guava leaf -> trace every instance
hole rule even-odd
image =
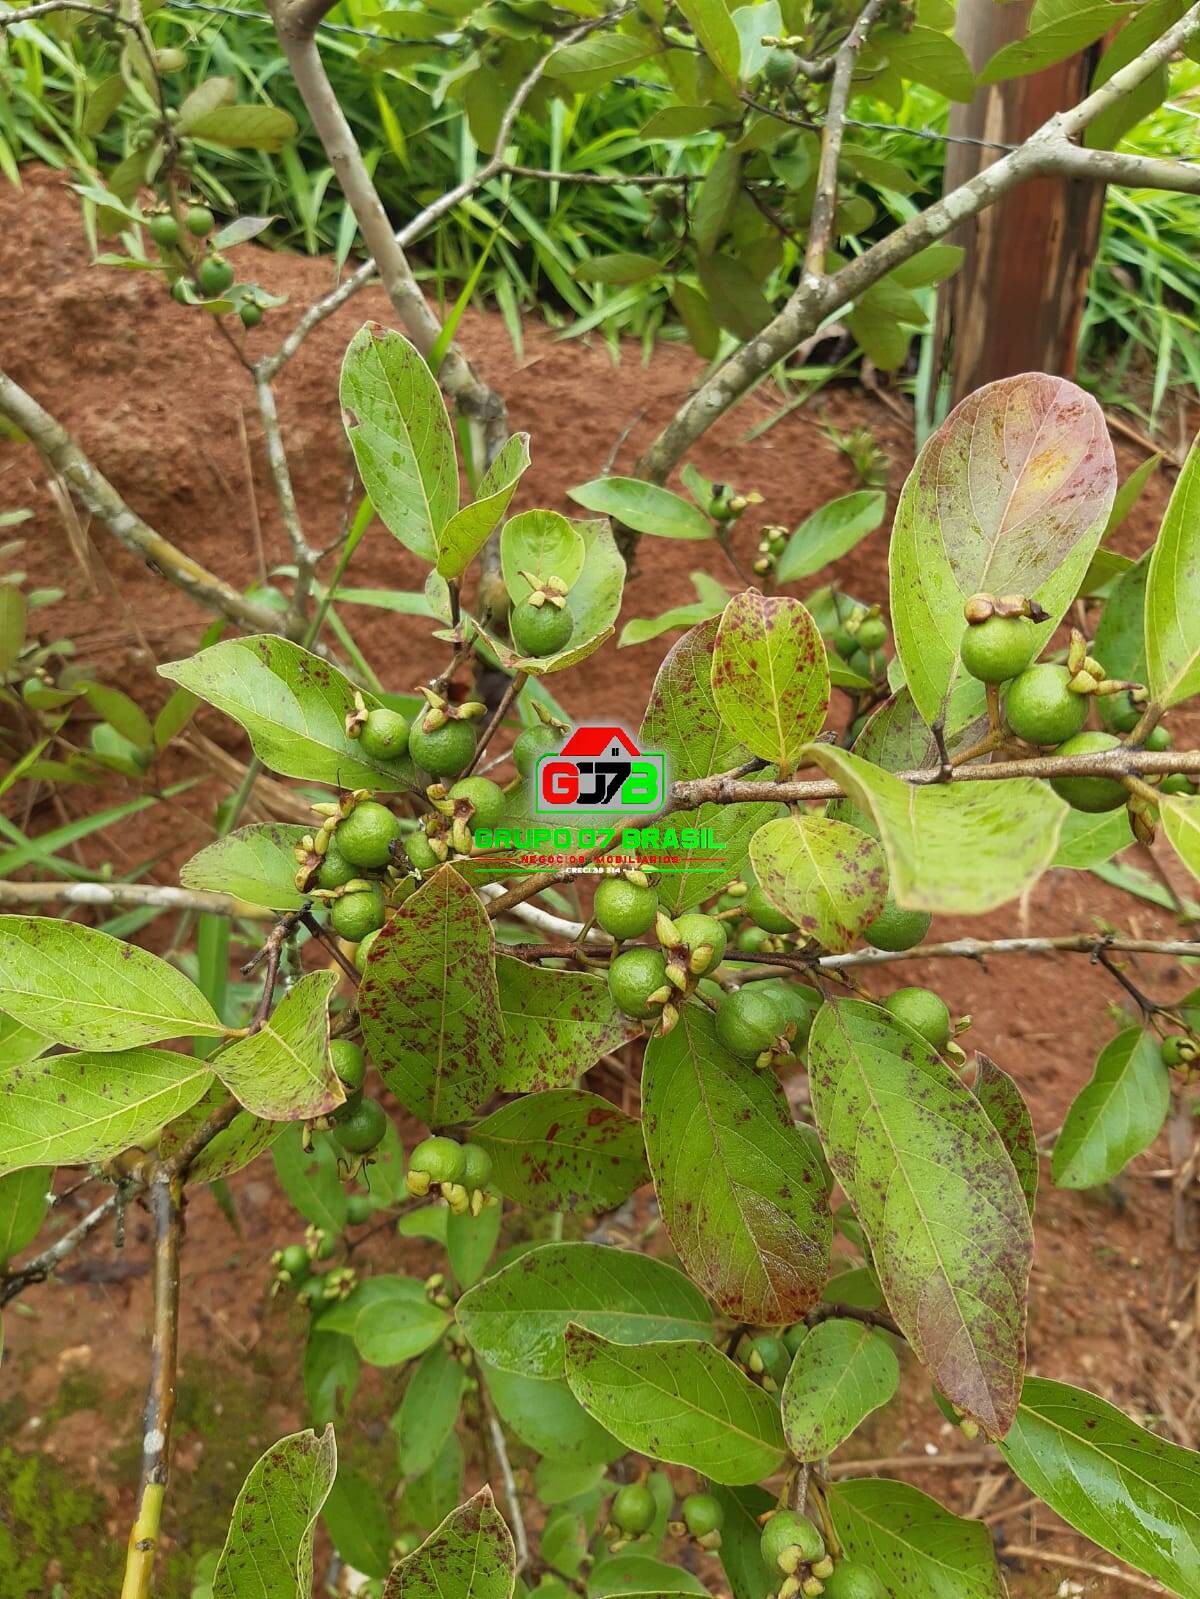
[[[492,927],[480,900],[452,867],[442,867],[408,899],[379,933],[357,995],[365,1045],[385,1081],[407,1109],[433,1127],[451,1123],[473,1112],[495,1089],[503,1051]]]
[[[1145,603],[1145,641],[1150,693],[1157,704],[1166,709],[1200,692],[1200,443],[1194,443],[1174,488],[1150,560]]]
[[[399,540],[430,564],[438,558],[438,537],[459,508],[459,484],[452,431],[442,395],[427,363],[412,343],[398,333],[369,321],[356,333],[347,348],[341,371],[339,394],[346,429],[365,488],[380,519]]]
[[[783,1388],[781,1398],[783,1427],[790,1451],[800,1461],[815,1461],[831,1454],[844,1443],[870,1413],[891,1401],[899,1387],[899,1362],[885,1332],[854,1320],[832,1318],[813,1327],[797,1350]]]
[[[163,1125],[189,1109],[206,1094],[212,1082],[211,1066],[204,1060],[164,1050],[130,1049],[118,1051],[63,1053],[8,1069],[0,1075],[0,1174],[35,1165],[80,1165],[106,1160],[135,1145],[146,1145]]]
[[[799,814],[768,822],[755,833],[750,844],[750,858],[762,893],[809,938],[834,954],[851,950],[861,933],[882,911],[887,895],[888,869],[884,851],[875,838],[847,823],[817,815]]]
[[[493,1366],[538,1379],[562,1377],[565,1369],[563,1334],[572,1322],[615,1343],[628,1344],[714,1338],[713,1315],[704,1297],[679,1270],[655,1258],[603,1245],[582,1242],[545,1245],[527,1252],[462,1297],[457,1310],[458,1321],[472,1347]]]
[[[908,1483],[877,1479],[835,1482],[830,1485],[828,1501],[835,1528],[848,1557],[872,1567],[890,1594],[936,1599],[1006,1599],[1007,1589],[996,1562],[990,1531],[982,1522],[960,1518]]]
[[[1052,866],[1077,870],[1088,870],[1107,861],[1134,842],[1127,809],[1122,806],[1116,810],[1102,813],[1088,813],[1069,809],[1063,821]]]
[[[350,790],[357,788],[392,791],[417,787],[416,771],[408,757],[392,762],[373,761],[345,731],[346,716],[355,710],[355,687],[337,668],[286,639],[268,634],[220,642],[189,658],[158,667],[161,675],[176,681],[235,720],[248,732],[254,752],[270,770],[288,776]],[[381,702],[365,691],[361,697],[369,710],[378,707]]]
[[[297,909],[305,900],[295,886],[296,864],[292,851],[310,829],[300,825],[268,823],[249,825],[233,831],[201,849],[180,868],[180,882],[184,887],[226,893],[247,903],[277,910]]]
[[[507,1525],[495,1507],[491,1488],[485,1487],[468,1502],[452,1512],[419,1548],[394,1567],[384,1590],[384,1599],[475,1599],[511,1599],[516,1579],[516,1555]]]
[[[616,1208],[647,1178],[640,1124],[603,1098],[581,1090],[561,1089],[522,1096],[500,1108],[473,1126],[471,1139],[487,1150],[493,1160],[495,1185],[508,1197],[532,1209],[548,1211],[601,1211]]]
[[[532,586],[522,574],[526,571],[543,580],[557,575],[570,590],[582,573],[587,554],[587,546],[578,526],[559,513],[546,510],[530,510],[512,517],[505,523],[500,540],[501,568],[506,588],[514,606],[532,593]]]
[[[0,1177],[0,1268],[36,1237],[48,1208],[53,1172],[51,1168],[27,1167]]]
[[[901,907],[950,914],[979,914],[1019,896],[1052,863],[1067,805],[1038,778],[911,785],[854,754],[829,745],[810,745],[806,754],[841,784],[853,804],[872,818],[886,851],[892,896]]]
[[[795,1127],[786,1099],[774,1076],[738,1062],[718,1042],[709,1011],[689,1003],[670,1034],[654,1037],[647,1048],[643,1071],[643,1121],[647,1152],[664,1222],[687,1273],[730,1318],[765,1327],[794,1322],[818,1299],[827,1272],[831,1227],[823,1176],[817,1157]]]
[[[1181,1599],[1200,1599],[1200,1455],[1148,1432],[1098,1396],[1062,1383],[1031,1377],[1026,1380],[1012,1429],[998,1445],[1007,1464],[1027,1487],[1093,1543],[1160,1581]]]
[[[418,1476],[432,1467],[456,1423],[467,1378],[466,1368],[445,1343],[439,1343],[430,1348],[420,1359],[410,1377],[400,1406],[390,1425],[398,1447],[400,1470],[405,1477]]]
[[[831,562],[839,558],[882,524],[886,509],[886,496],[881,490],[862,489],[826,502],[796,527],[776,565],[775,578],[777,583],[795,582],[812,575]]]
[[[289,991],[258,1030],[238,1040],[213,1058],[211,1067],[247,1111],[272,1122],[308,1120],[327,1114],[345,1101],[345,1093],[331,1063],[329,1048],[329,1001],[338,979],[334,972],[326,970],[305,974]]]
[[[1015,1080],[987,1056],[976,1052],[977,1071],[972,1090],[1000,1137],[1011,1160],[1032,1218],[1034,1213],[1039,1182],[1039,1156],[1035,1132],[1029,1110]]]
[[[776,1400],[752,1382],[739,1366],[708,1342],[666,1341],[634,1346],[616,1344],[573,1324],[565,1330],[567,1383],[585,1410],[627,1447],[652,1458],[690,1467],[719,1483],[733,1486],[755,1482],[779,1469],[786,1453]]]
[[[958,674],[965,600],[977,592],[1024,594],[1049,613],[1036,635],[1044,644],[1074,598],[1106,526],[1117,485],[1114,455],[1099,403],[1067,380],[1036,373],[995,381],[970,394],[924,444],[899,498],[890,549],[891,609],[897,649],[913,697],[926,722],[934,723]]]
[[[572,1086],[605,1053],[618,1046],[627,1035],[628,1024],[616,1008],[605,980],[586,972],[549,969],[501,953],[496,964],[504,1043],[497,1088],[511,1094]]]
[[[754,589],[732,597],[722,616],[713,651],[711,685],[716,708],[727,728],[754,754],[790,772],[805,744],[822,728],[829,705],[829,676],[823,639],[810,614],[798,600],[782,597],[767,598]]]
[[[612,517],[625,526],[641,534],[687,540],[711,539],[714,535],[713,522],[697,505],[670,490],[638,479],[609,476],[593,480],[568,491],[569,497],[587,509]]]
[[[479,1366],[504,1425],[535,1452],[546,1457],[553,1467],[604,1464],[624,1453],[623,1446],[583,1409],[564,1379],[536,1379],[495,1367],[478,1356]],[[548,1553],[547,1542],[543,1540],[543,1554]]]
[[[316,1520],[334,1482],[338,1463],[332,1424],[319,1437],[311,1431],[290,1435],[270,1447],[253,1466],[238,1496],[226,1541],[213,1578],[213,1599],[310,1599],[313,1581],[313,1543]]]
[[[1200,796],[1171,795],[1161,798],[1160,815],[1165,833],[1174,850],[1193,877],[1200,878]]]
[[[1032,1230],[1026,1201],[1007,1150],[978,1101],[920,1037],[875,1005],[849,1000],[823,1005],[809,1039],[810,1082],[815,1115],[826,1155],[867,1236],[888,1305],[916,1353],[947,1397],[993,1435],[1003,1435],[1015,1411],[1024,1367],[1026,1295],[1032,1252]]]
[[[1148,1148],[1162,1129],[1170,1106],[1170,1075],[1162,1057],[1157,1035],[1147,1029],[1135,1027],[1124,1030],[1100,1052],[1092,1078],[1073,1102],[1056,1141],[1052,1158],[1052,1176],[1057,1187],[1080,1189],[1097,1187],[1115,1178],[1135,1156]]]
[[[480,481],[476,498],[456,512],[436,534],[437,572],[446,579],[457,579],[462,576],[504,514],[530,461],[528,434],[520,433],[511,437],[500,450]]]
[[[642,723],[640,747],[665,753],[670,779],[678,781],[709,776],[743,764],[750,752],[721,721],[711,687],[713,656],[720,622],[714,617],[693,628],[672,647],[659,668]],[[669,823],[677,828],[712,829],[718,841],[719,860],[713,863],[710,850],[680,850],[680,869],[664,875],[660,883],[660,901],[668,914],[678,914],[709,898],[716,887],[738,875],[748,860],[749,839],[760,825],[781,812],[778,804],[710,805],[672,814]]]
[[[448,1315],[430,1300],[424,1283],[416,1279],[391,1275],[374,1275],[359,1282],[348,1297],[322,1312],[315,1325],[323,1332],[337,1332],[351,1338],[364,1362],[386,1368],[415,1358],[438,1341],[450,1323]]]
[[[0,916],[0,988],[6,1013],[54,1042],[98,1050],[123,1050],[164,1038],[221,1036],[226,1031],[202,992],[179,971],[157,956],[82,924],[42,917]]]

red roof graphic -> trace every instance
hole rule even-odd
[[[641,752],[620,727],[584,727],[577,729],[561,750],[561,755],[586,758],[602,756],[607,753],[610,746],[614,741],[620,743],[631,757],[637,757]]]

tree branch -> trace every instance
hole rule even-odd
[[[265,439],[267,456],[285,533],[292,551],[297,573],[289,613],[289,634],[296,635],[303,631],[307,613],[307,602],[319,556],[305,536],[292,481],[289,463],[283,442],[272,382],[259,367],[253,367],[253,373],[260,417]]]
[[[121,1599],[149,1599],[155,1558],[159,1543],[162,1509],[168,1476],[172,1421],[174,1412],[178,1340],[179,1296],[179,1258],[182,1229],[181,1182],[175,1177],[156,1177],[149,1190],[155,1225],[154,1317],[150,1379],[144,1413],[142,1461],[135,1520],[129,1538]]]
[[[246,903],[226,894],[156,884],[68,882],[21,882],[0,879],[0,905],[60,905],[70,907],[114,908],[128,906],[149,906],[166,910],[181,910],[262,920],[272,915],[264,908]]]
[[[24,1265],[10,1272],[0,1272],[0,1308],[8,1303],[29,1286],[44,1282],[69,1255],[117,1209],[119,1194],[114,1192],[45,1250]]]
[[[19,428],[50,466],[62,477],[83,509],[95,516],[128,551],[206,608],[217,611],[248,631],[278,631],[279,614],[244,597],[232,586],[191,559],[142,520],[123,499],[59,422],[6,374],[0,370],[0,413]]]
[[[1059,174],[1120,183],[1131,172],[1138,183],[1200,193],[1200,170],[1187,164],[1128,157],[1105,151],[1083,151],[1070,143],[1100,115],[1139,86],[1153,72],[1166,63],[1200,30],[1200,4],[1193,4],[1178,23],[1072,110],[1055,115],[1021,145],[884,238],[833,275],[815,280],[806,274],[781,311],[755,337],[741,346],[688,398],[638,462],[638,474],[660,484],[710,426],[821,324],[824,318],[855,299],[885,275],[1028,179]]]
[[[884,4],[884,0],[868,0],[835,55],[832,82],[822,138],[819,164],[803,269],[805,278],[817,280],[824,276],[827,256],[831,244],[837,201],[838,170],[852,81],[858,55],[872,26]]]

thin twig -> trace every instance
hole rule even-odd
[[[1136,1575],[1124,1569],[1076,1557],[1059,1554],[1041,1548],[1006,1543],[1003,1548],[1003,1555],[1010,1558],[1031,1560],[1086,1572],[1121,1582],[1127,1586],[1151,1593],[1165,1594],[1169,1591],[1156,1582]]]
[[[820,157],[805,253],[804,274],[816,281],[825,275],[827,253],[831,245],[837,202],[838,170],[852,80],[859,53],[885,0],[868,0],[835,54],[832,82],[821,145]]]
[[[64,1260],[114,1212],[121,1197],[115,1191],[45,1250],[24,1265],[8,1273],[0,1273],[0,1307],[8,1303],[29,1286],[44,1282]]]
[[[19,882],[0,879],[0,905],[53,905],[106,908],[140,906],[191,911],[199,913],[267,920],[272,914],[265,908],[248,904],[227,894],[182,888],[169,885],[129,883],[49,882]]]
[[[479,1386],[479,1394],[504,1488],[509,1511],[509,1517],[517,1558],[517,1575],[529,1565],[530,1550],[518,1492],[508,1454],[504,1431],[495,1410],[488,1387],[481,1372],[476,1367]]]

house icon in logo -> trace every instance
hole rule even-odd
[[[641,752],[621,727],[605,727],[582,727],[574,733],[560,751],[561,756],[575,758],[619,760],[638,757]]]

